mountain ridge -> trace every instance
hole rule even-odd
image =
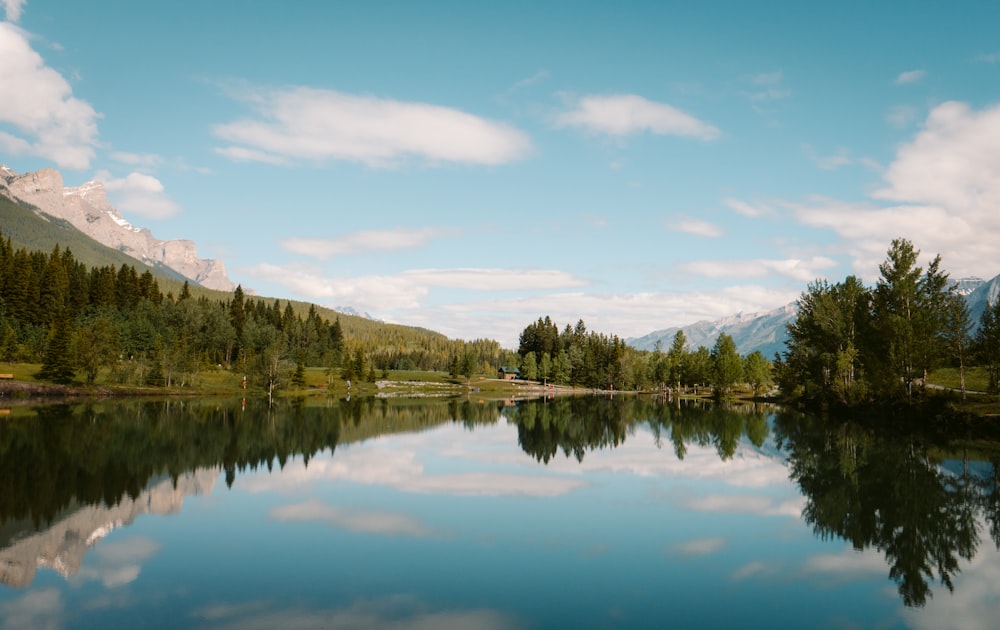
[[[148,228],[134,227],[109,202],[104,184],[98,181],[91,181],[77,187],[66,187],[60,173],[54,169],[47,168],[20,175],[5,164],[0,169],[0,194],[33,207],[39,212],[67,222],[88,237],[148,265],[167,267],[184,277],[206,288],[230,292],[237,286],[229,279],[222,260],[198,258],[195,244],[189,240],[158,240]]]
[[[732,337],[739,353],[746,355],[758,350],[768,359],[784,351],[787,338],[786,325],[794,320],[798,313],[797,300],[771,311],[745,314],[740,313],[712,321],[704,320],[687,325],[656,330],[640,337],[629,338],[625,340],[628,345],[641,350],[654,350],[658,341],[664,349],[669,347],[678,331],[683,330],[687,339],[689,350],[702,346],[711,348],[721,334],[725,333]],[[1000,295],[1000,274],[987,281],[976,277],[962,278],[952,283],[958,293],[963,296],[969,309],[974,332],[977,328],[982,315],[988,305],[995,304]]]

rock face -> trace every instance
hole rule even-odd
[[[228,278],[223,262],[219,260],[198,258],[194,242],[187,240],[157,240],[148,229],[134,227],[109,203],[103,183],[90,182],[78,187],[65,188],[59,171],[46,169],[20,176],[4,165],[0,169],[0,193],[32,205],[47,214],[67,221],[82,232],[97,241],[148,264],[166,266],[206,288],[231,291],[236,287]]]

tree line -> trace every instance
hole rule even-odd
[[[991,391],[997,391],[1000,384],[1000,300],[986,308],[975,336],[967,305],[941,267],[941,256],[936,256],[925,269],[916,265],[920,252],[905,238],[892,241],[875,287],[868,288],[854,275],[832,285],[823,279],[811,283],[798,302],[799,314],[788,327],[789,338],[785,355],[776,362],[779,387],[790,397],[828,404],[855,405],[879,400],[912,399],[922,391],[928,372],[944,366],[958,368],[963,391],[965,368],[975,362],[987,368]]]
[[[694,350],[689,350],[686,336],[682,330],[677,332],[668,351],[664,352],[659,341],[653,352],[635,349],[616,336],[589,331],[582,319],[574,326],[567,325],[561,331],[548,315],[528,325],[520,334],[518,351],[520,376],[526,379],[564,385],[580,386],[598,389],[683,390],[711,387],[714,393],[724,396],[740,385],[748,385],[756,396],[772,386],[771,363],[758,350],[744,357],[739,354],[731,335],[721,334],[711,349],[701,346]]]
[[[314,304],[306,306],[247,295],[240,286],[226,299],[194,297],[186,281],[177,294],[162,292],[156,277],[148,270],[140,274],[130,265],[85,266],[68,250],[55,246],[50,254],[15,247],[0,234],[0,361],[42,364],[38,378],[64,384],[80,379],[93,384],[101,373],[110,383],[151,386],[188,384],[200,370],[223,368],[247,377],[248,385],[270,389],[285,384],[303,385],[305,367],[326,367],[328,378],[376,379],[388,370],[446,370],[460,356],[478,372],[493,372],[514,356],[493,340],[456,341],[429,331],[372,322],[341,322],[340,317],[324,318]]]

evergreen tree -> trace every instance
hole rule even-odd
[[[746,380],[752,388],[755,397],[758,396],[762,388],[770,387],[773,382],[771,371],[771,366],[767,360],[758,349],[744,359],[743,373]]]
[[[57,316],[55,320],[51,325],[41,369],[38,374],[38,378],[64,384],[71,382],[75,374],[71,352],[72,335],[69,321],[65,313]]]
[[[1000,392],[1000,297],[992,305],[988,305],[981,317],[980,326],[975,339],[976,354],[980,363],[986,367],[989,378],[989,392],[994,393]]]
[[[743,377],[743,364],[732,337],[725,333],[721,333],[711,352],[713,383],[717,395],[729,393],[734,385],[738,383]]]

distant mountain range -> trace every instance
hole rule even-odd
[[[162,240],[155,238],[149,229],[131,226],[109,202],[104,185],[100,182],[92,181],[78,187],[65,187],[60,173],[52,168],[21,175],[6,166],[0,166],[0,195],[32,207],[43,218],[65,221],[90,238],[100,243],[153,267],[167,267],[183,277],[209,289],[232,291],[235,287],[228,277],[223,263],[219,260],[198,258],[194,242],[187,240]]]
[[[768,359],[785,350],[787,335],[786,326],[797,318],[797,303],[793,302],[777,309],[764,313],[738,314],[714,321],[700,321],[687,326],[658,330],[641,337],[626,339],[626,343],[640,350],[654,350],[658,341],[665,352],[669,348],[678,330],[683,330],[688,342],[688,349],[693,350],[700,346],[711,348],[721,334],[725,333],[732,337],[739,353],[745,355],[758,350]],[[976,329],[987,305],[994,304],[1000,295],[1000,274],[989,281],[976,278],[966,278],[953,282],[958,292],[965,297],[970,313],[970,319]]]

